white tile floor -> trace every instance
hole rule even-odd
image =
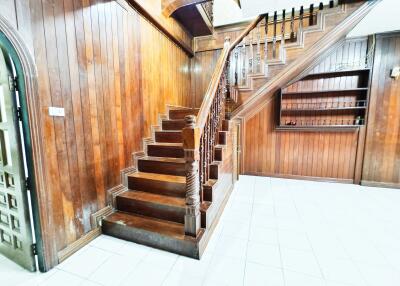
[[[195,260],[109,237],[101,236],[47,274],[30,274],[6,259],[0,257],[0,286],[22,285],[48,285],[52,286],[95,285],[164,285],[209,285],[222,286],[226,285],[273,286],[400,286],[400,190],[372,188],[351,185],[242,176],[230,198],[228,205],[201,261]]]

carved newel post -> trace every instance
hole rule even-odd
[[[199,147],[200,141],[199,134],[199,130],[196,126],[196,117],[193,115],[189,115],[185,117],[186,125],[182,133],[185,162],[186,178],[186,203],[185,226],[185,234],[196,237],[197,234],[200,228],[200,195],[199,172]]]

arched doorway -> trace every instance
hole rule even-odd
[[[36,81],[33,61],[15,31],[14,32],[0,16],[0,252],[23,267],[31,271],[35,271],[38,265],[40,270],[46,270],[43,253],[42,228],[41,230],[38,196],[38,187],[43,180],[41,169],[36,166],[42,157],[42,152],[35,150],[40,143],[35,131],[31,126],[38,126],[39,117],[35,108],[35,101],[31,99],[36,95]]]

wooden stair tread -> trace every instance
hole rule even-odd
[[[133,190],[129,190],[129,191],[122,193],[119,197],[130,199],[143,201],[147,202],[151,202],[157,204],[168,205],[176,207],[180,207],[184,208],[185,206],[185,199],[183,198],[175,197],[147,192]]]
[[[103,219],[110,223],[122,225],[133,228],[137,228],[145,230],[149,232],[157,233],[166,236],[172,237],[176,239],[183,240],[185,239],[184,229],[184,225],[179,223],[148,217],[135,214],[120,212],[117,211]]]
[[[154,173],[140,172],[136,172],[131,174],[127,175],[130,177],[131,177],[147,179],[159,181],[163,181],[176,183],[180,183],[185,184],[186,182],[186,177],[182,176],[169,175],[163,174]]]
[[[146,156],[141,158],[140,159],[140,160],[157,161],[161,162],[174,163],[185,163],[185,159],[183,158],[164,157],[149,156]]]
[[[183,144],[181,143],[177,143],[161,142],[156,142],[148,144],[149,145],[165,146],[172,147],[182,147],[183,149]]]

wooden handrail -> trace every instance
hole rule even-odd
[[[224,47],[220,56],[217,62],[216,67],[213,74],[209,85],[206,91],[204,98],[197,116],[196,125],[196,129],[197,127],[200,131],[199,137],[200,136],[205,125],[208,115],[209,110],[213,101],[215,95],[225,66],[230,53],[235,47],[238,44],[258,25],[258,23],[264,19],[265,15],[260,15],[250,23],[250,24],[231,44],[228,39],[225,40]]]

